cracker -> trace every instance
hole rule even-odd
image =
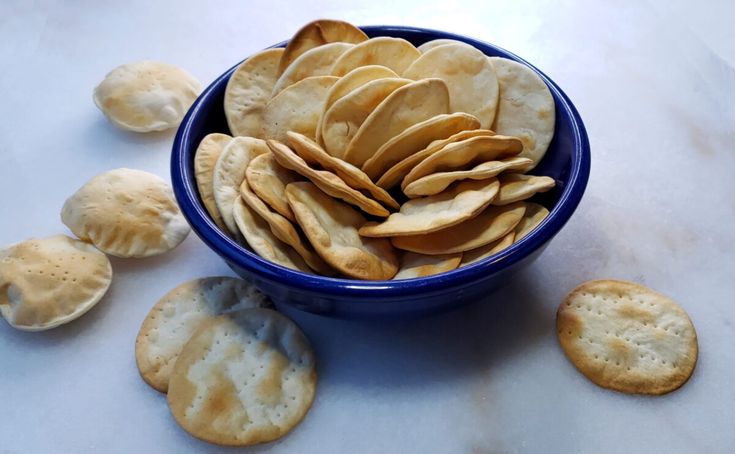
[[[377,179],[387,170],[408,157],[424,149],[436,140],[445,139],[461,131],[479,129],[479,121],[471,115],[463,113],[456,113],[452,114],[441,114],[413,125],[389,140],[378,149],[375,154],[363,164],[362,169],[370,178]]]
[[[491,178],[507,171],[523,171],[532,165],[533,161],[527,158],[513,157],[497,161],[492,161],[484,162],[468,170],[459,170],[444,172],[439,172],[424,176],[408,184],[403,191],[408,197],[412,198],[431,195],[441,192],[453,182],[468,179],[479,180]]]
[[[438,115],[449,113],[449,94],[446,84],[440,79],[424,79],[406,85],[394,91],[368,116],[348,145],[343,158],[359,168],[384,144],[411,126]]]
[[[515,236],[515,231],[511,231],[511,232],[497,240],[486,245],[464,252],[462,258],[460,266],[465,266],[476,263],[500,252],[513,244]]]
[[[284,54],[279,65],[278,75],[282,74],[290,64],[302,54],[310,49],[332,42],[359,43],[368,40],[368,36],[358,28],[353,25],[343,21],[326,19],[320,19],[308,23],[298,30],[289,42],[285,49]]]
[[[697,337],[693,324],[684,310],[668,297],[636,283],[614,280],[587,281],[571,291],[559,307],[556,322],[558,339],[566,356],[578,370],[594,383],[603,387],[627,393],[648,394],[658,395],[670,392],[682,386],[690,377],[696,364],[698,353]]]
[[[517,242],[529,234],[549,215],[549,210],[543,206],[532,202],[525,202],[526,210],[523,218],[515,228],[513,241]]]
[[[383,223],[362,227],[359,233],[364,236],[375,237],[383,237],[425,234],[450,227],[460,223],[475,216],[488,206],[498,192],[499,184],[494,178],[489,180],[460,182],[441,193],[430,197],[409,200],[401,206],[400,212],[392,214]]]
[[[479,163],[516,156],[522,149],[522,144],[520,140],[514,137],[495,135],[491,136],[479,136],[448,144],[444,148],[429,156],[414,167],[402,181],[401,186],[403,190],[411,183],[422,177],[440,172],[445,172],[470,168]]]
[[[238,237],[240,232],[233,215],[233,207],[235,200],[239,195],[239,188],[246,175],[246,170],[251,160],[258,155],[270,152],[264,140],[250,137],[235,137],[223,150],[215,165],[212,184],[215,202],[227,228],[232,234]]]
[[[246,136],[260,138],[264,138],[263,125],[263,114],[265,106],[271,98],[271,93],[277,78],[277,69],[284,51],[282,48],[264,50],[250,57],[241,64],[231,76],[225,89],[224,102],[224,111],[230,131],[235,136]]]
[[[173,65],[148,60],[121,65],[112,70],[94,90],[93,99],[96,105],[113,124],[122,129],[137,132],[145,132],[166,130],[177,126],[197,97],[201,89],[200,83],[190,74],[184,70]]]
[[[317,379],[314,354],[308,340],[296,324],[277,312],[269,309],[256,308],[214,318],[203,322],[183,348],[174,366],[169,386],[168,403],[174,418],[189,434],[206,441],[224,445],[245,446],[274,440],[281,437],[298,425],[308,411],[313,401]]]
[[[493,66],[485,55],[480,51],[470,46],[463,44],[446,44],[429,50],[424,53],[406,69],[402,76],[410,79],[439,78],[445,81],[449,90],[451,112],[464,112],[472,115],[479,119],[482,128],[488,128],[493,124],[499,97],[499,85]]]
[[[555,128],[555,107],[554,100],[547,86],[537,73],[529,67],[511,60],[496,57],[488,58],[493,65],[498,78],[500,93],[497,115],[492,128],[499,134],[515,136],[520,138],[524,144],[524,149],[520,156],[527,157],[533,160],[537,164],[544,156],[553,137]]]
[[[112,270],[108,257],[90,244],[62,235],[56,235],[51,237],[26,240],[0,249],[0,315],[14,328],[26,331],[38,331],[50,329],[69,322],[83,315],[100,301],[109,287],[112,277]]]
[[[208,277],[190,280],[174,288],[155,303],[144,320],[137,336],[135,346],[136,363],[141,376],[150,386],[161,392],[167,393],[170,376],[177,358],[182,348],[203,321],[224,313],[256,307],[267,307],[271,305],[269,298],[258,290],[254,285],[241,279],[229,277]]]
[[[249,186],[255,194],[278,213],[292,221],[296,220],[285,198],[285,187],[288,183],[299,180],[298,174],[279,165],[275,160],[271,152],[260,155],[251,160],[246,170],[246,179]]]
[[[62,222],[80,239],[90,242],[103,252],[120,257],[146,257],[161,254],[172,249],[182,242],[191,230],[176,202],[170,185],[158,176],[144,171],[121,168],[108,171],[93,177],[65,201],[61,213]]]
[[[525,204],[518,202],[518,203],[501,207],[491,206],[478,215],[466,221],[445,229],[431,233],[411,236],[397,236],[391,239],[393,245],[399,249],[431,255],[453,253],[469,251],[491,243],[510,233],[521,220],[525,211]]]
[[[393,280],[398,280],[429,276],[438,274],[456,269],[459,265],[462,258],[462,254],[428,255],[419,254],[411,252],[408,252],[403,255],[400,268],[398,272],[393,278]]]
[[[370,178],[358,168],[340,159],[334,157],[330,155],[315,142],[304,136],[298,133],[288,132],[287,137],[290,144],[294,150],[307,164],[311,166],[316,164],[333,173],[343,180],[347,185],[354,189],[368,193],[374,199],[393,209],[399,209],[400,205],[395,200],[392,196],[383,189],[374,184]]]
[[[468,46],[473,47],[468,44],[458,40],[450,39],[434,39],[436,40],[427,41],[416,48],[423,54],[436,47],[449,44],[455,44]]]
[[[333,173],[326,171],[313,169],[300,157],[288,147],[280,142],[270,140],[267,142],[278,163],[285,167],[295,171],[311,181],[330,196],[335,197],[359,208],[367,213],[384,218],[390,214],[383,206],[347,185],[343,180]]]
[[[401,38],[385,37],[376,37],[360,43],[339,57],[332,68],[332,75],[343,76],[358,67],[369,65],[381,65],[389,68],[399,75],[415,61],[421,54],[411,43]]]
[[[331,68],[337,58],[346,51],[354,46],[353,44],[338,42],[333,42],[310,49],[299,56],[289,65],[277,80],[272,90],[271,97],[275,96],[285,88],[295,83],[308,77],[330,75]]]
[[[268,102],[263,113],[264,138],[285,141],[285,135],[287,131],[293,131],[301,133],[315,139],[316,126],[327,94],[331,86],[338,80],[334,76],[316,76],[304,79],[286,88]]]
[[[348,145],[363,123],[382,101],[397,89],[410,83],[409,79],[395,78],[381,78],[367,83],[350,92],[336,101],[323,116],[321,126],[321,139],[326,151],[333,156],[343,159]]]
[[[501,186],[498,195],[492,202],[495,205],[505,205],[530,198],[537,193],[542,193],[551,190],[555,185],[554,179],[546,176],[534,176],[519,174],[504,174],[497,176]]]
[[[362,238],[358,233],[358,229],[365,224],[366,220],[358,211],[324,193],[311,183],[300,182],[289,184],[285,192],[300,225],[314,247],[325,260],[337,270],[350,277],[359,279],[380,280],[393,278],[398,269],[398,259],[395,251],[387,239]]]
[[[212,183],[213,179],[214,168],[221,153],[226,146],[233,138],[229,135],[217,133],[211,133],[204,137],[200,143],[195,153],[194,163],[195,177],[199,194],[205,208],[217,226],[225,232],[227,228],[217,207],[215,202]]]

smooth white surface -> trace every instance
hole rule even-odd
[[[493,42],[532,61],[567,92],[584,117],[593,149],[593,168],[588,191],[575,215],[537,262],[487,301],[453,313],[416,322],[381,325],[330,320],[294,313],[318,353],[320,380],[315,404],[303,423],[283,441],[237,452],[412,453],[735,452],[735,278],[735,69],[731,2],[546,2],[364,2],[320,1],[317,6],[275,0],[251,2],[128,1],[124,2],[3,0],[0,4],[0,213],[0,244],[67,231],[58,218],[62,202],[87,179],[104,170],[124,166],[147,170],[168,178],[168,157],[174,131],[148,135],[127,134],[112,127],[92,104],[91,91],[108,70],[124,62],[148,58],[181,65],[206,84],[245,55],[288,37],[303,23],[317,17],[344,18],[358,24],[403,24],[445,29]],[[159,297],[188,278],[232,272],[193,235],[168,255],[144,260],[113,260],[115,278],[109,294],[89,314],[69,325],[45,333],[21,333],[0,322],[0,453],[235,452],[194,440],[176,426],[163,396],[144,385],[134,363],[134,339],[145,314]],[[556,305],[573,286],[592,278],[623,278],[641,282],[672,296],[690,313],[699,334],[700,359],[691,381],[676,393],[656,398],[623,395],[595,387],[568,363],[557,344],[553,323]]]

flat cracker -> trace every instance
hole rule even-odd
[[[419,254],[411,252],[407,252],[402,257],[401,262],[401,266],[398,272],[393,278],[393,280],[398,280],[424,277],[450,271],[458,267],[462,258],[462,254],[428,255]]]
[[[531,202],[525,202],[526,210],[523,218],[516,227],[514,233],[514,238],[513,242],[517,242],[519,241],[530,233],[550,214],[548,209],[541,205]]]
[[[271,306],[270,299],[249,282],[231,277],[205,277],[188,281],[174,288],[155,303],[144,320],[137,336],[135,346],[136,363],[141,376],[151,387],[163,393],[167,393],[170,376],[177,358],[182,348],[203,321],[225,313],[250,308]]]
[[[464,222],[442,230],[427,234],[407,236],[397,236],[391,239],[393,245],[399,249],[431,255],[453,253],[469,251],[491,243],[509,234],[521,220],[525,211],[525,206],[522,202],[501,207],[491,206],[478,215]]]
[[[439,78],[445,81],[449,90],[451,112],[464,112],[472,115],[479,119],[482,128],[488,128],[493,124],[499,97],[499,85],[493,66],[485,55],[480,51],[465,44],[448,44],[439,46],[425,52],[405,70],[402,76],[410,79]]]
[[[65,201],[61,213],[62,222],[80,239],[90,242],[103,252],[119,257],[148,257],[164,253],[178,246],[191,231],[176,202],[170,185],[158,176],[139,170],[120,168],[101,173],[91,179]]]
[[[512,231],[499,239],[486,245],[464,252],[462,256],[460,267],[470,265],[478,262],[496,254],[502,251],[514,243],[515,231]]]
[[[384,144],[408,128],[414,125],[437,115],[449,113],[449,94],[446,84],[440,79],[424,79],[406,85],[394,91],[368,116],[348,145],[343,158],[357,167],[361,167]]]
[[[416,48],[423,54],[436,47],[449,44],[455,44],[469,46],[474,48],[475,47],[461,41],[452,39],[434,39],[436,40],[427,41]]]
[[[231,76],[225,89],[224,102],[224,111],[230,131],[233,136],[246,136],[264,139],[263,124],[263,114],[265,106],[271,98],[271,93],[277,79],[277,68],[284,52],[282,48],[264,50],[250,57],[241,64]]]
[[[403,73],[421,54],[411,43],[401,38],[385,37],[376,37],[360,43],[339,57],[332,68],[332,75],[343,76],[358,67],[370,65],[381,65],[389,68],[399,75]]]
[[[204,321],[183,348],[175,364],[169,386],[168,401],[172,414],[181,427],[192,435],[206,441],[223,445],[246,446],[274,440],[283,436],[300,423],[313,402],[317,379],[314,354],[308,340],[296,324],[277,312],[269,309],[256,308],[218,317]]]
[[[349,49],[355,46],[353,44],[338,42],[333,42],[310,49],[302,54],[291,63],[281,75],[276,82],[271,93],[271,97],[275,96],[285,88],[295,83],[308,77],[330,75],[331,68],[337,58]]]
[[[240,231],[235,221],[233,213],[233,207],[235,200],[239,195],[239,189],[242,182],[246,177],[246,170],[252,158],[270,152],[264,140],[250,137],[235,137],[223,150],[215,165],[212,183],[215,201],[219,211],[227,228],[235,237],[239,237]]]
[[[476,118],[466,113],[456,113],[452,114],[441,114],[413,125],[389,140],[378,149],[375,154],[363,164],[362,169],[370,178],[377,180],[384,172],[405,159],[424,149],[436,140],[445,139],[461,131],[478,129],[480,124]]]
[[[552,189],[555,185],[555,179],[544,176],[535,176],[511,173],[499,175],[498,179],[500,183],[500,190],[497,197],[493,201],[493,205],[506,205],[515,202],[527,199],[538,193],[546,192]]]
[[[488,206],[497,194],[499,185],[496,179],[477,181],[463,181],[434,196],[409,200],[401,206],[400,212],[391,214],[383,223],[362,227],[359,232],[362,236],[377,237],[386,237],[425,234],[446,229],[474,217]]]
[[[324,193],[311,183],[301,182],[288,184],[286,194],[299,223],[311,243],[323,258],[337,270],[350,277],[358,279],[379,280],[391,279],[397,273],[399,261],[395,251],[387,239],[362,238],[358,233],[358,229],[365,224],[366,220],[358,211]]]
[[[524,149],[520,156],[527,157],[533,160],[535,164],[539,163],[545,154],[553,137],[555,128],[555,107],[554,100],[547,86],[536,72],[530,68],[514,61],[497,57],[490,57],[489,60],[492,64],[497,75],[500,89],[497,115],[492,128],[499,134],[519,137],[524,142]]]
[[[587,281],[571,291],[559,307],[556,322],[558,339],[566,356],[578,370],[594,383],[606,388],[628,393],[661,395],[672,391],[683,385],[690,377],[696,364],[698,353],[697,337],[693,324],[684,310],[668,297],[636,283],[614,280]]]
[[[213,179],[214,168],[221,153],[226,146],[233,138],[229,135],[217,133],[211,133],[204,137],[200,143],[195,153],[194,163],[195,177],[199,194],[205,208],[217,226],[224,231],[228,230],[217,207],[215,202],[212,183]]]
[[[278,213],[291,221],[295,221],[295,218],[285,198],[285,186],[289,183],[299,180],[300,176],[296,173],[281,166],[277,163],[272,153],[268,152],[261,155],[257,156],[251,160],[246,170],[246,179],[249,186],[255,194]]]
[[[26,240],[0,249],[0,315],[14,328],[26,331],[38,331],[50,329],[77,319],[97,304],[105,294],[112,280],[112,269],[108,257],[90,244],[62,235],[56,235],[51,237]]]

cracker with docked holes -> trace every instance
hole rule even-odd
[[[0,315],[14,328],[26,331],[38,331],[50,329],[79,318],[100,301],[109,287],[112,277],[112,270],[108,257],[90,244],[62,235],[56,235],[51,237],[26,240],[0,249]]]
[[[515,231],[511,231],[511,232],[497,240],[486,245],[464,252],[462,258],[460,266],[465,266],[476,263],[497,253],[505,249],[513,244],[515,236]]]
[[[294,60],[281,75],[276,82],[271,93],[271,97],[276,96],[280,91],[293,84],[308,77],[330,75],[331,68],[337,58],[343,53],[355,45],[352,44],[339,42],[335,42],[322,45],[308,50]]]
[[[514,231],[514,237],[513,242],[517,242],[529,234],[550,214],[548,209],[541,205],[531,202],[525,202],[526,210],[523,218],[516,227]]]
[[[92,178],[64,202],[61,214],[62,222],[80,239],[90,242],[103,252],[118,257],[147,257],[164,253],[178,246],[191,231],[176,202],[170,185],[158,176],[139,170],[120,168],[102,173]]]
[[[690,377],[696,364],[698,353],[697,337],[693,324],[684,310],[669,298],[644,286],[632,282],[613,280],[597,280],[584,283],[572,290],[559,307],[556,321],[557,333],[560,344],[567,357],[578,370],[594,383],[603,387],[627,393],[660,395],[673,391],[683,385]]]
[[[493,200],[492,204],[500,206],[527,199],[538,193],[546,192],[552,189],[555,185],[554,179],[546,176],[535,176],[511,173],[499,175],[498,178],[501,186],[497,197]]]
[[[349,206],[325,194],[314,184],[306,182],[290,183],[286,190],[287,197],[302,229],[322,258],[339,271],[352,278],[371,280],[380,280],[391,279],[398,270],[398,256],[388,240],[380,238],[362,238],[357,230],[367,222],[363,215]]]
[[[271,305],[270,300],[253,285],[241,279],[229,277],[205,277],[188,281],[174,288],[155,303],[144,320],[137,336],[135,346],[136,363],[141,376],[150,386],[161,392],[167,392],[170,376],[177,358],[182,348],[203,321],[224,313],[256,307],[267,307]]]
[[[218,209],[215,202],[212,184],[215,165],[224,148],[233,139],[229,135],[217,133],[211,133],[204,137],[200,143],[195,153],[194,163],[196,184],[203,204],[205,208],[217,226],[224,231],[228,230]]]
[[[367,197],[358,191],[347,185],[343,180],[333,173],[322,170],[316,170],[312,168],[300,157],[284,144],[273,140],[266,141],[279,164],[296,172],[307,178],[315,184],[323,191],[329,195],[344,201],[359,208],[367,213],[381,217],[385,217],[389,215],[389,211],[377,202]]]
[[[453,253],[468,251],[493,243],[514,230],[523,217],[525,210],[525,205],[522,201],[517,203],[500,207],[490,206],[478,215],[454,226],[431,233],[407,236],[396,236],[391,239],[392,244],[400,249],[430,255]]]
[[[314,354],[308,340],[296,324],[277,312],[269,309],[255,308],[217,317],[204,321],[181,350],[170,378],[168,393],[168,404],[175,419],[189,434],[206,441],[223,445],[244,446],[271,441],[282,437],[299,424],[309,410],[314,398],[317,378]]]
[[[374,199],[393,209],[399,209],[400,205],[395,200],[388,192],[374,184],[370,178],[359,169],[345,161],[330,155],[315,142],[304,135],[288,131],[287,136],[289,143],[293,148],[297,155],[301,157],[308,165],[319,165],[324,169],[332,172],[340,178],[349,186],[354,189],[368,193]]]
[[[486,180],[460,182],[441,193],[432,196],[416,199],[411,199],[402,205],[399,212],[391,214],[383,223],[361,227],[360,235],[372,237],[386,237],[425,234],[450,227],[472,218],[478,214],[488,206],[498,193],[499,184],[495,178]]]
[[[266,105],[271,98],[271,93],[277,78],[277,69],[284,51],[282,48],[264,50],[250,57],[241,64],[231,76],[226,86],[224,98],[224,111],[230,131],[235,136],[246,136],[260,138],[264,138],[263,123],[263,112]]]
[[[332,68],[332,75],[341,77],[358,67],[369,65],[379,65],[387,67],[400,75],[422,54],[409,42],[401,38],[387,37],[376,37],[360,43],[340,56],[335,62]]]
[[[285,168],[279,165],[275,160],[271,152],[260,155],[251,160],[246,170],[246,179],[250,188],[262,200],[266,203],[278,213],[291,221],[295,221],[295,218],[285,198],[285,186],[289,183],[299,180],[300,176],[296,173]]]
[[[407,252],[402,255],[400,268],[398,272],[393,278],[393,280],[398,280],[429,276],[446,272],[456,269],[459,265],[462,259],[462,254],[428,255],[419,254],[411,252]]]

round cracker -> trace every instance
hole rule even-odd
[[[415,80],[427,78],[439,78],[445,81],[449,90],[451,112],[464,112],[475,116],[480,122],[482,128],[488,128],[493,124],[499,97],[499,85],[493,66],[482,52],[470,46],[462,44],[449,44],[436,47],[426,52],[406,69],[402,76]]]
[[[172,249],[182,242],[191,230],[176,202],[170,185],[158,176],[144,171],[124,168],[119,168],[102,173],[92,178],[64,202],[61,214],[62,222],[80,239],[90,242],[103,252],[118,257],[146,257],[161,254]]]
[[[384,172],[408,157],[424,149],[436,140],[445,139],[461,131],[478,129],[480,124],[474,116],[463,113],[455,113],[451,114],[441,114],[413,125],[386,142],[363,164],[362,169],[371,179],[378,179]]]
[[[90,244],[62,235],[56,235],[51,237],[26,240],[0,249],[0,315],[14,328],[26,331],[38,331],[50,329],[78,318],[99,302],[109,287],[112,277],[112,269],[108,257]]]
[[[337,81],[338,77],[328,76],[317,76],[304,79],[286,88],[268,102],[263,113],[264,137],[285,142],[287,130],[301,133],[311,138],[315,138],[316,125],[329,89]]]
[[[428,255],[419,254],[411,252],[407,252],[402,256],[400,268],[398,272],[393,278],[393,280],[398,280],[415,278],[428,276],[450,271],[458,267],[462,259],[462,254]]]
[[[286,190],[287,197],[302,229],[322,258],[339,271],[352,278],[372,280],[380,280],[391,279],[398,271],[398,259],[394,250],[387,239],[363,238],[358,233],[358,229],[365,224],[366,220],[358,211],[324,193],[311,182],[290,183]]]
[[[261,155],[257,156],[251,160],[246,170],[246,178],[249,188],[262,200],[266,203],[278,213],[291,221],[295,221],[295,218],[285,198],[285,187],[287,184],[298,180],[300,175],[285,168],[277,163],[272,153],[268,152]]]
[[[531,202],[525,202],[526,210],[523,218],[516,227],[514,231],[514,237],[513,242],[517,242],[529,234],[550,214],[548,209],[541,205]]]
[[[476,263],[500,252],[513,244],[515,236],[515,231],[512,231],[499,239],[486,245],[464,252],[462,258],[460,266],[465,266]]]
[[[358,28],[353,25],[343,21],[326,19],[321,19],[308,23],[298,30],[289,42],[285,49],[278,71],[279,75],[283,73],[290,64],[302,54],[310,49],[332,42],[359,43],[368,40],[368,36]]]
[[[343,54],[337,59],[332,68],[332,75],[343,76],[358,67],[370,65],[380,65],[389,68],[399,75],[403,73],[421,54],[411,43],[401,38],[385,37],[376,37],[363,42],[357,45]]]
[[[698,353],[697,337],[693,324],[684,310],[669,298],[649,288],[632,282],[613,280],[597,280],[584,283],[572,290],[559,307],[556,322],[558,339],[566,356],[578,370],[594,383],[603,387],[627,393],[648,394],[658,395],[670,392],[682,386],[690,377],[696,364]]]
[[[449,44],[463,45],[473,47],[468,44],[458,40],[450,39],[434,39],[436,40],[427,41],[416,48],[423,54],[436,47]]]
[[[215,165],[221,153],[226,146],[233,138],[229,135],[217,133],[211,133],[204,137],[200,143],[195,153],[194,164],[196,183],[200,197],[205,208],[214,221],[220,229],[226,232],[227,228],[217,207],[215,202],[212,183]]]
[[[492,64],[497,75],[500,89],[497,115],[492,128],[499,134],[509,135],[519,137],[524,145],[524,149],[520,156],[528,157],[538,164],[544,156],[553,137],[555,128],[555,107],[554,100],[547,86],[537,73],[529,67],[511,60],[491,56],[489,60]]]
[[[206,441],[224,445],[245,446],[274,440],[283,436],[296,426],[307,413],[313,401],[317,379],[314,354],[308,340],[296,324],[274,310],[257,308],[217,317],[203,322],[183,348],[174,366],[169,386],[168,403],[174,418],[189,434]]]
[[[411,126],[438,115],[449,113],[449,94],[446,84],[440,79],[425,79],[411,83],[399,88],[389,95],[367,118],[349,143],[344,154],[344,159],[357,167],[361,167],[384,144]]]
[[[137,336],[135,346],[136,363],[141,376],[151,387],[163,393],[167,393],[170,376],[177,358],[182,348],[203,321],[228,312],[257,307],[267,307],[271,305],[269,298],[258,290],[254,285],[243,280],[231,277],[205,277],[188,281],[174,288],[155,303],[144,320]]]
[[[497,197],[493,200],[492,204],[500,206],[527,199],[538,193],[546,192],[552,189],[555,185],[555,179],[545,176],[535,176],[511,173],[497,176],[501,186]]]
[[[302,54],[292,62],[280,76],[276,82],[271,93],[271,97],[275,96],[285,88],[295,83],[308,77],[330,75],[331,69],[336,59],[345,52],[354,46],[353,44],[338,42],[326,44],[310,49]]]
[[[500,184],[494,179],[477,181],[467,181],[461,182],[436,195],[418,199],[412,199],[401,205],[400,212],[391,214],[383,223],[361,227],[359,233],[364,236],[377,237],[385,237],[424,234],[447,228],[474,217],[488,206],[497,194]]]
[[[230,131],[235,136],[246,136],[260,138],[264,138],[263,125],[263,112],[267,103],[271,98],[271,93],[277,79],[277,68],[284,52],[282,48],[263,50],[244,61],[231,76],[226,86],[224,98],[224,111]]]
[[[137,132],[160,131],[175,127],[179,124],[190,107],[196,99],[201,89],[200,83],[190,74],[181,68],[168,64],[147,60],[122,65],[115,68],[94,89],[93,99],[96,105],[113,124],[122,129]]]

